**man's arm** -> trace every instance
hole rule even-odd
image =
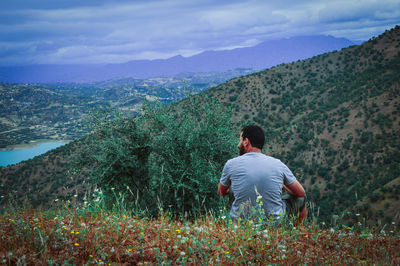
[[[302,185],[296,180],[295,181],[288,185],[283,185],[283,188],[287,191],[292,195],[296,197],[304,197],[305,195],[305,191]]]
[[[219,182],[218,189],[218,194],[222,196],[224,196],[228,194],[229,186],[225,186],[220,183]]]

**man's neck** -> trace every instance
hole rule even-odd
[[[261,153],[261,149],[255,147],[251,147],[247,152],[256,152]]]

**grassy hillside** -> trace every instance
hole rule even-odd
[[[348,210],[352,213],[364,213],[370,218],[385,220],[399,219],[400,165],[400,29],[399,26],[359,46],[355,46],[338,51],[317,56],[307,60],[282,65],[254,74],[232,80],[206,92],[220,101],[234,108],[234,119],[239,123],[257,123],[265,129],[267,136],[266,152],[281,159],[287,163],[306,187],[309,199],[316,203],[323,218],[332,214],[341,215]]]
[[[0,215],[0,233],[2,237],[0,244],[0,261],[6,265],[45,265],[49,264],[66,265],[95,265],[99,264],[118,265],[237,265],[303,265],[307,264],[326,265],[398,265],[400,261],[399,247],[400,241],[398,228],[367,228],[361,218],[353,226],[328,228],[324,225],[308,224],[297,228],[290,224],[278,228],[249,223],[235,224],[222,213],[222,215],[209,215],[191,221],[174,218],[162,212],[158,219],[150,219],[137,216],[125,210],[109,212],[104,212],[98,207],[88,207],[84,209],[69,205],[54,211],[13,210]]]
[[[397,27],[359,46],[354,46],[338,51],[317,56],[310,59],[282,65],[257,73],[231,80],[204,93],[233,108],[233,119],[237,124],[256,123],[263,127],[267,135],[267,144],[265,152],[279,158],[290,166],[300,181],[305,185],[309,199],[320,219],[328,222],[344,216],[356,218],[359,213],[371,221],[380,220],[386,223],[399,220],[400,204],[400,98],[400,27]],[[85,191],[81,186],[85,179],[85,174],[78,180],[72,179],[68,172],[71,159],[77,155],[76,150],[79,145],[78,141],[36,158],[18,165],[0,169],[0,194],[4,195],[3,202],[8,201],[10,196],[18,198],[37,199],[36,204],[58,198],[71,199],[75,194],[79,200],[84,197]]]

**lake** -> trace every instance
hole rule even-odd
[[[42,154],[50,150],[54,149],[63,145],[67,143],[64,142],[42,142],[32,147],[32,146],[25,148],[14,150],[12,150],[0,151],[0,166],[6,166],[19,163],[19,162],[30,159],[34,157]]]

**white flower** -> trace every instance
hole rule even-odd
[[[185,252],[181,251],[183,252],[180,252],[180,256],[185,256],[186,255]]]

